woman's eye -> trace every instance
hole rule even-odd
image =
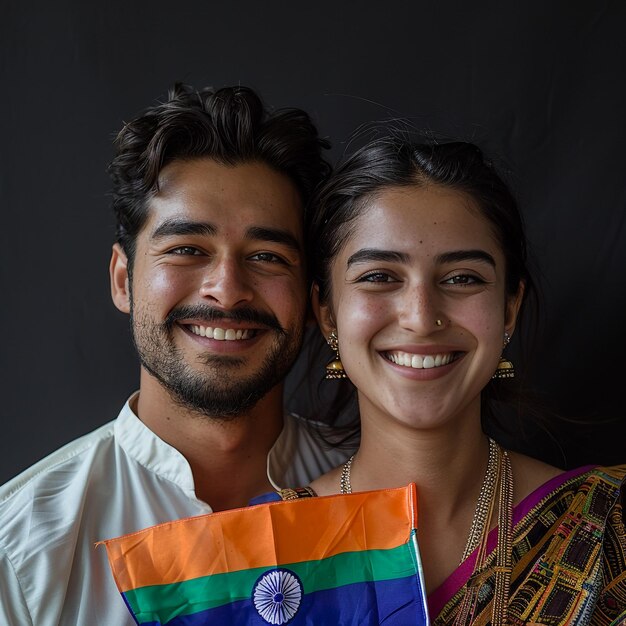
[[[181,246],[170,250],[170,254],[185,256],[192,255],[198,255],[202,253],[196,248],[191,246]]]
[[[366,282],[381,283],[392,282],[395,280],[388,273],[382,272],[374,272],[367,274],[358,279],[358,282]]]
[[[484,281],[476,276],[472,275],[464,274],[459,274],[461,275],[456,275],[449,278],[444,281],[445,284],[461,285],[480,284],[484,282]]]

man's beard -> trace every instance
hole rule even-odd
[[[274,387],[284,379],[296,358],[301,346],[303,331],[299,325],[291,333],[282,328],[274,316],[247,308],[234,310],[226,314],[219,310],[204,306],[185,306],[172,310],[163,323],[157,323],[148,314],[137,312],[131,301],[131,312],[130,316],[133,339],[143,367],[159,381],[177,404],[194,412],[213,418],[230,419],[246,413]],[[245,358],[208,352],[199,354],[197,361],[198,368],[194,369],[173,341],[173,329],[177,320],[191,318],[208,324],[221,320],[258,324],[267,332],[274,334],[275,339],[262,364],[257,371],[243,378],[237,375],[238,368],[245,366]]]

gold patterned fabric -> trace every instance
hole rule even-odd
[[[285,500],[293,500],[303,498],[315,497],[316,495],[313,489],[309,487],[299,487],[295,488],[286,488],[282,489],[277,492],[280,499]]]
[[[580,626],[626,626],[626,542],[625,513],[626,508],[625,467],[595,468],[565,480],[554,489],[538,496],[538,501],[515,524],[513,539],[513,561],[508,622],[511,626],[539,624],[547,626],[575,625]],[[478,626],[491,623],[494,576],[492,571],[495,554],[493,550],[487,560],[485,571],[461,585],[432,622],[433,626],[454,625],[458,609],[468,584],[479,585],[478,605],[473,618],[466,623]]]

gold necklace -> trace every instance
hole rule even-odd
[[[348,494],[352,493],[351,481],[350,480],[351,470],[351,466],[355,456],[354,453],[344,464],[342,468],[340,479],[340,494]]]
[[[497,493],[498,497],[498,538],[495,553],[495,579],[491,622],[492,626],[506,626],[508,622],[508,603],[512,565],[512,519],[513,497],[513,476],[509,456],[497,443],[489,438],[489,457],[484,481],[478,499],[464,554],[463,560],[478,547],[478,551],[473,573],[466,586],[466,593],[460,605],[454,624],[458,626],[471,623],[474,617],[479,591],[486,579],[486,575],[478,576],[485,565],[487,541]],[[351,479],[351,468],[355,455],[352,455],[343,465],[340,477],[340,494],[352,494]]]
[[[496,549],[495,584],[492,613],[492,626],[505,626],[508,622],[508,602],[510,590],[510,581],[512,569],[512,560],[513,534],[512,521],[513,499],[513,477],[511,465],[508,454],[505,450],[502,455],[502,467],[501,474],[498,513],[498,541]],[[487,528],[484,535],[488,534]]]
[[[493,572],[495,577],[491,621],[491,626],[506,626],[508,622],[508,604],[512,566],[512,519],[513,497],[513,476],[509,455],[496,444],[497,456],[496,484],[489,502],[484,503],[488,511],[482,531],[473,573],[466,585],[465,594],[460,604],[454,624],[460,626],[472,623],[477,606],[479,591]],[[487,541],[496,499],[496,491],[498,495],[498,533],[495,554],[495,563],[492,569],[484,571],[487,549]]]
[[[490,510],[490,504],[493,500],[498,474],[498,460],[499,456],[498,445],[493,439],[489,438],[489,453],[486,471],[477,502],[466,545],[460,563],[462,563],[478,546],[481,540]]]

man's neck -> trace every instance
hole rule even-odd
[[[166,390],[153,379],[145,380],[147,376],[142,372],[140,392],[135,409],[139,419],[160,438],[180,452],[189,463],[193,474],[196,496],[210,505],[214,511],[245,506],[251,498],[272,488],[267,475],[267,455],[283,428],[282,384],[275,387],[248,412],[233,418],[209,417],[185,408],[174,401]]]

